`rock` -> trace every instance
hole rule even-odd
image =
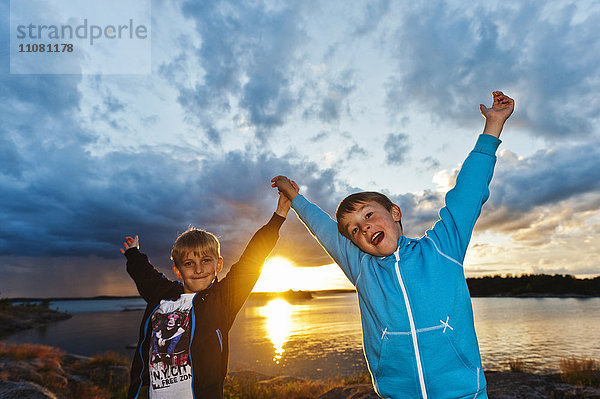
[[[32,382],[24,382],[0,381],[0,399],[57,399],[57,397],[51,392],[39,385]]]
[[[37,383],[42,383],[42,375],[32,365],[25,361],[17,361],[10,360],[6,361],[0,361],[0,368],[3,372],[2,373],[2,379],[9,381],[31,381]]]
[[[33,359],[28,359],[27,362],[37,370],[44,369],[49,370],[53,370],[58,372],[63,373],[62,365],[59,361],[55,359],[45,358],[35,358]]]
[[[338,387],[331,390],[320,396],[318,399],[381,399],[375,392],[371,384],[357,384],[342,387]]]
[[[488,398],[493,399],[545,399],[549,398],[554,399],[600,399],[600,388],[581,387],[561,382],[557,375],[545,375],[530,373],[508,372],[486,372]]]

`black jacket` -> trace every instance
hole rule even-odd
[[[225,279],[216,281],[207,289],[194,295],[192,313],[192,331],[190,356],[192,368],[192,387],[195,398],[223,398],[223,383],[227,372],[229,348],[228,343],[229,331],[237,314],[246,300],[260,275],[263,263],[277,243],[279,229],[285,219],[275,213],[267,224],[258,230],[254,235],[237,263],[233,264]],[[179,282],[169,280],[150,264],[147,257],[135,248],[131,248],[124,253],[127,259],[127,271],[135,282],[140,295],[146,300],[147,306],[140,327],[139,338],[131,369],[131,381],[127,398],[136,398],[142,386],[150,384],[148,371],[151,328],[150,317],[159,305],[161,300],[176,300],[183,292],[183,286]]]

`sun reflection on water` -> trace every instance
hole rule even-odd
[[[258,309],[259,314],[263,317],[265,317],[265,327],[267,331],[267,335],[274,347],[275,353],[273,360],[276,364],[279,364],[285,351],[283,348],[284,344],[288,341],[291,333],[291,324],[292,306],[286,301],[282,299],[275,299],[270,301],[264,306]]]

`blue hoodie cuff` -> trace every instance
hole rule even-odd
[[[308,203],[308,200],[300,194],[293,199],[291,203],[291,207],[296,210],[297,209]]]
[[[476,143],[473,151],[487,154],[491,155],[495,155],[496,150],[502,141],[494,136],[487,134],[480,134]]]

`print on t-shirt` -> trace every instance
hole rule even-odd
[[[150,349],[150,366],[151,388],[153,392],[167,388],[171,388],[175,391],[191,389],[191,369],[189,359],[189,352],[191,325],[190,319],[193,295],[184,294],[178,301],[163,301],[151,318],[152,328],[152,338]],[[183,383],[186,388],[178,386]]]

